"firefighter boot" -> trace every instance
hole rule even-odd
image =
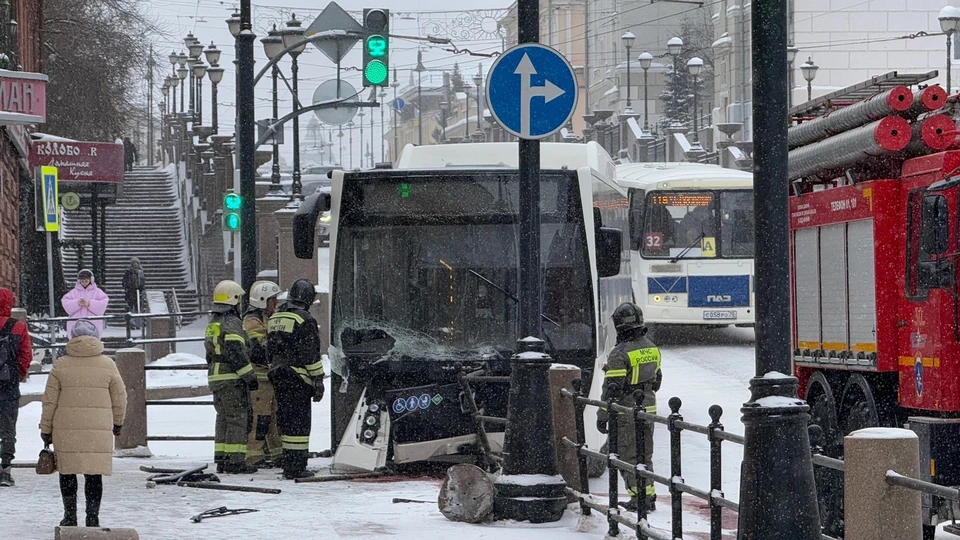
[[[236,463],[228,463],[223,465],[223,473],[230,474],[252,474],[258,472],[258,467],[242,462],[238,462]]]
[[[283,478],[290,480],[301,478],[309,478],[315,476],[314,473],[306,470],[308,455],[306,451],[285,451],[283,458]]]

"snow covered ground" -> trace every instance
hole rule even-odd
[[[114,475],[106,479],[101,522],[104,526],[135,526],[143,539],[221,539],[247,537],[262,539],[392,537],[447,540],[453,537],[476,539],[584,540],[604,538],[606,524],[597,516],[578,524],[579,511],[574,504],[559,523],[539,525],[512,522],[475,525],[448,522],[437,509],[436,500],[442,480],[430,477],[341,481],[329,483],[299,484],[281,480],[276,469],[245,476],[222,475],[224,483],[281,488],[280,495],[226,492],[164,486],[145,488],[147,474],[137,470],[140,465],[183,468],[212,461],[212,442],[152,442],[153,458],[115,458]],[[724,408],[723,424],[730,432],[743,433],[739,409],[749,396],[747,384],[754,371],[752,330],[727,329],[708,332],[685,331],[662,334],[657,338],[663,351],[664,382],[659,395],[659,413],[666,416],[668,398],[678,396],[684,401],[681,411],[685,420],[707,425],[709,405],[718,404]],[[35,475],[30,469],[16,469],[16,488],[0,490],[0,501],[16,496],[15,519],[5,521],[1,538],[48,539],[62,514],[56,478]],[[212,435],[215,416],[211,407],[164,406],[149,409],[149,433],[153,435]],[[688,483],[706,490],[709,476],[708,443],[704,436],[684,432],[683,476]],[[41,404],[32,403],[20,409],[18,461],[33,461],[42,446],[37,429]],[[709,510],[703,502],[689,496],[684,498],[684,538],[707,538]],[[723,489],[728,499],[739,500],[740,446],[724,442]],[[314,405],[311,452],[329,449],[329,399]],[[257,513],[213,519],[196,525],[188,519],[199,512],[221,506],[259,509]],[[654,468],[663,475],[669,471],[669,439],[664,426],[656,426]],[[669,531],[670,521],[669,496],[665,487],[658,485],[658,510],[650,516],[652,525]],[[151,372],[150,386],[189,382],[191,372]],[[724,511],[724,538],[735,538],[736,514]],[[195,350],[162,359],[163,363],[196,363]],[[591,481],[591,492],[605,500],[606,476]],[[322,472],[330,465],[330,459],[313,459],[309,467]],[[394,504],[393,498],[421,500],[428,504]],[[954,538],[942,532],[937,539]]]

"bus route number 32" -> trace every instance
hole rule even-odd
[[[646,250],[653,251],[659,251],[663,249],[663,233],[650,233],[645,235],[645,239],[644,242]]]

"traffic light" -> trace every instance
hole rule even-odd
[[[226,192],[223,197],[223,201],[222,230],[234,232],[239,231],[241,222],[240,213],[242,203],[242,199],[239,195],[232,192]]]
[[[364,39],[363,56],[363,86],[385,86],[388,79],[389,53],[389,10],[365,8],[363,12]]]

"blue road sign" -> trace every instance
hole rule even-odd
[[[397,111],[402,111],[405,105],[405,101],[401,98],[394,99],[393,106]]]
[[[59,213],[58,190],[58,171],[56,167],[48,166],[42,166],[41,171],[43,194],[44,227],[47,232],[57,232],[59,229]]]
[[[572,66],[560,53],[544,45],[529,43],[515,46],[498,57],[489,71],[486,83],[486,97],[492,114],[499,125],[512,134],[521,138],[532,140],[544,138],[556,132],[568,122],[574,112],[578,97],[578,85]]]

